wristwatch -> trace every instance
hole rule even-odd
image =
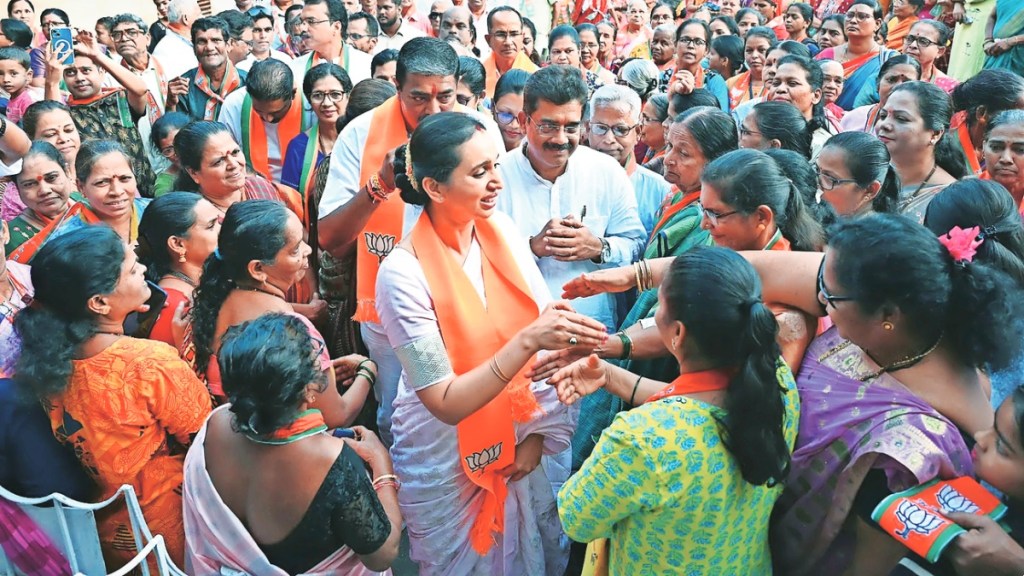
[[[611,255],[610,245],[606,238],[601,238],[599,239],[602,245],[601,252],[598,256],[592,259],[593,262],[600,264],[606,263],[610,259]]]

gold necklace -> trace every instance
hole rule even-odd
[[[923,352],[919,354],[905,357],[902,359],[882,367],[877,371],[862,375],[853,376],[853,378],[861,382],[865,382],[877,378],[883,374],[889,373],[907,368],[917,364],[934,351],[942,340],[943,334],[941,334],[935,343]],[[852,344],[850,341],[846,340],[828,350],[818,358],[819,363],[824,363],[825,360],[848,347]],[[870,358],[871,356],[865,350],[861,350]]]

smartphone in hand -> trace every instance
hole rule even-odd
[[[74,63],[73,36],[73,30],[68,27],[56,27],[51,29],[50,38],[50,42],[53,52],[59,56],[64,55],[61,59],[61,63],[68,67]]]
[[[126,317],[124,323],[124,333],[137,338],[148,338],[157,320],[162,312],[167,299],[167,293],[161,287],[150,281],[146,281],[151,291],[151,295],[146,303],[150,308],[145,312],[133,312]]]

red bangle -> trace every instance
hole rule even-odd
[[[388,188],[381,179],[377,173],[371,175],[366,185],[366,189],[371,201],[375,204],[386,201],[393,191],[393,188]]]

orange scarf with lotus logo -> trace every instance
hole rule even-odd
[[[518,332],[539,316],[539,311],[519,267],[500,232],[489,219],[475,221],[475,235],[481,250],[481,261],[486,307],[461,266],[440,239],[428,215],[425,211],[411,232],[411,241],[427,281],[441,333],[454,373],[461,375],[485,363]],[[527,422],[541,410],[523,371],[534,363],[532,358],[497,396],[457,425],[458,444],[463,473],[484,492],[470,531],[470,542],[477,554],[485,555],[495,542],[495,535],[504,532],[504,507],[507,494],[506,478],[496,472],[514,462],[516,441],[514,422]]]
[[[401,239],[403,229],[405,205],[396,191],[376,208],[357,239],[357,266],[356,287],[357,305],[353,319],[359,322],[379,322],[375,304],[375,287],[380,264]],[[359,183],[361,189],[366,185],[370,177],[378,171],[387,153],[406,142],[409,136],[406,125],[397,96],[393,96],[374,110],[361,161]]]

